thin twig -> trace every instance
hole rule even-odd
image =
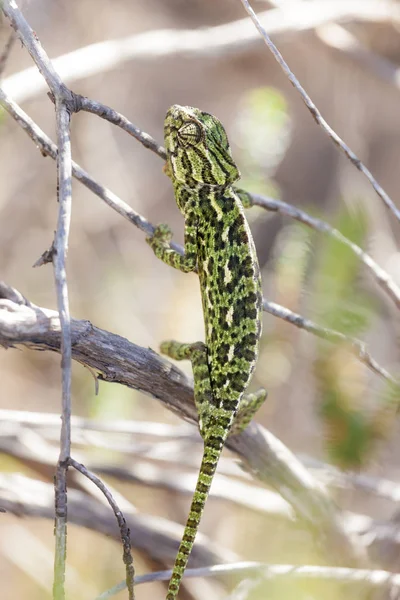
[[[66,270],[66,258],[71,215],[72,193],[72,165],[70,135],[70,119],[72,95],[61,80],[35,34],[19,10],[15,0],[5,0],[3,7],[4,13],[40,71],[51,91],[55,102],[57,141],[58,145],[57,166],[57,184],[59,208],[57,226],[54,243],[53,263],[61,330],[62,407],[62,411],[59,459],[57,465],[55,480],[55,547],[53,597],[57,600],[65,600],[65,580],[67,541],[67,480],[68,461],[71,451],[71,369],[72,365],[71,346],[71,331]]]
[[[396,218],[400,221],[400,211],[396,206],[393,201],[357,156],[330,126],[322,116],[319,110],[316,106],[291,70],[278,49],[272,41],[254,11],[251,7],[248,0],[240,0],[244,8],[249,15],[255,26],[264,40],[267,46],[282,69],[289,81],[300,95],[306,106],[315,120],[352,163],[368,180],[377,194]]]
[[[97,182],[83,169],[73,161],[72,164],[72,173],[74,177],[82,183],[109,206],[118,213],[145,233],[150,236],[154,231],[154,227],[149,221],[133,210],[130,206],[111,191]],[[57,147],[54,143],[20,107],[7,96],[0,87],[0,103],[9,113],[36,144],[44,155],[50,156],[53,160],[57,160]],[[180,247],[170,244],[175,250]]]
[[[82,110],[96,115],[119,127],[136,139],[146,148],[150,150],[165,160],[166,158],[166,150],[160,145],[148,134],[142,131],[130,122],[127,118],[113,109],[100,103],[80,95],[76,95],[77,111]]]
[[[215,60],[222,56],[240,54],[251,50],[261,42],[260,38],[249,20],[247,18],[212,27],[191,29],[165,29],[148,31],[124,38],[103,41],[86,46],[55,58],[52,62],[55,68],[65,83],[72,83],[119,67],[129,61],[158,60],[162,57],[182,56]],[[296,2],[285,2],[280,8],[261,12],[259,17],[268,33],[278,39],[288,34],[310,30],[331,22],[351,22],[349,21],[380,23],[400,23],[399,11],[395,2],[380,0],[323,0],[315,0],[312,2],[308,1],[305,7]],[[12,75],[4,81],[4,90],[21,103],[43,92],[46,88],[43,81],[35,68],[29,68]]]
[[[346,237],[339,231],[326,222],[310,215],[304,211],[292,205],[282,201],[257,194],[249,194],[252,204],[265,208],[267,210],[278,213],[291,218],[306,225],[312,229],[328,235],[351,250],[371,272],[371,274],[378,284],[388,295],[393,301],[398,308],[400,308],[400,289],[395,282],[385,270],[376,263],[374,259],[359,246]]]
[[[270,564],[258,562],[243,562],[226,565],[214,565],[209,567],[186,569],[184,578],[211,577],[215,575],[260,574],[266,579],[278,580],[283,579],[293,579],[300,582],[305,581],[324,582],[330,585],[335,583],[359,586],[365,586],[369,589],[383,589],[387,586],[400,588],[400,575],[388,571],[380,570],[357,569],[342,567],[311,565]],[[172,572],[168,570],[136,576],[136,585],[158,581],[165,581],[169,579]],[[114,596],[126,586],[122,582],[98,596],[95,600],[105,600]]]
[[[295,207],[282,201],[255,194],[246,194],[251,198],[251,202],[268,210],[279,213],[299,221],[313,229],[331,236],[354,252],[371,272],[373,277],[386,293],[392,298],[396,305],[400,307],[400,290],[388,273],[377,264],[368,254],[325,221],[318,219]],[[153,234],[154,226],[147,220],[111,191],[97,182],[84,170],[73,161],[72,166],[72,175],[122,216],[148,235]],[[23,129],[41,150],[45,154],[55,159],[57,155],[57,147],[51,140],[23,110],[0,88],[0,103]],[[96,105],[98,110],[102,117],[113,122],[115,112],[115,123],[131,134],[146,147],[151,147],[161,158],[165,159],[165,150],[148,134],[140,130],[121,115],[105,105],[85,99],[87,106]],[[183,248],[172,241],[171,248],[183,254]]]
[[[46,519],[54,522],[54,491],[52,483],[47,483],[42,480],[30,478],[14,473],[0,473],[0,505],[6,509],[7,513],[20,517],[29,517],[33,519]],[[124,510],[127,524],[131,532],[132,546],[148,559],[167,564],[173,562],[183,531],[182,526],[163,517],[155,516],[145,512],[137,513]],[[81,490],[69,488],[69,522],[80,528],[88,529],[115,541],[120,545],[120,532],[117,526],[114,515],[107,504]],[[211,564],[237,561],[236,553],[217,546],[204,535],[200,535],[193,550],[192,558],[195,566],[199,567]]]
[[[128,527],[124,516],[113,497],[103,482],[94,474],[87,470],[85,466],[79,463],[70,457],[68,462],[73,467],[94,483],[103,493],[112,509],[116,518],[120,529],[122,545],[123,545],[123,559],[126,569],[126,586],[128,590],[129,600],[135,600],[134,589],[134,581],[135,575],[131,550],[130,531]]]
[[[363,473],[343,471],[330,464],[325,463],[313,457],[307,456],[300,456],[300,458],[307,467],[317,473],[319,479],[330,487],[359,490],[359,491],[389,500],[394,503],[398,504],[400,500],[400,483],[380,477],[371,476]]]
[[[57,228],[55,236],[55,252],[53,258],[53,265],[56,284],[57,298],[62,336],[61,340],[62,396],[62,421],[60,443],[60,453],[56,471],[55,486],[56,497],[55,502],[56,516],[55,535],[56,539],[54,593],[55,600],[63,600],[65,596],[64,583],[66,563],[67,521],[67,480],[68,460],[71,453],[71,370],[72,366],[71,345],[71,328],[69,308],[66,269],[65,265],[71,216],[71,151],[69,130],[70,116],[69,112],[62,100],[56,97],[56,113],[58,146],[59,150],[57,165],[59,210]]]
[[[186,425],[172,425],[147,421],[103,420],[71,416],[72,431],[79,432],[79,444],[85,446],[104,447],[98,445],[105,437],[92,437],[92,433],[118,434],[118,438],[128,435],[151,437],[151,446],[163,447],[164,440],[180,443],[190,439],[191,445],[197,441],[192,429]],[[319,480],[329,487],[349,489],[355,489],[396,503],[400,502],[400,484],[396,481],[355,472],[344,472],[329,464],[308,455],[297,456],[306,467],[316,473]],[[28,429],[39,433],[42,438],[52,442],[55,438],[53,431],[59,426],[59,415],[52,413],[0,409],[0,438],[3,431],[16,436],[21,429]],[[221,478],[221,472],[231,475],[233,471],[221,468],[218,480],[213,484],[212,495],[230,500],[250,507],[255,510],[264,510],[271,513],[271,507],[277,500],[273,498],[272,492],[252,486],[252,495],[245,496],[239,492],[233,494],[224,488],[231,486],[232,480],[227,478],[224,474]],[[165,466],[160,467],[160,472],[141,472],[141,463],[138,463],[138,474],[132,466],[127,469],[100,467],[102,473],[106,473],[126,479],[139,480],[147,485],[158,484],[184,493],[194,488],[186,476],[174,482],[165,471]],[[163,453],[157,450],[143,453],[134,446],[128,446],[122,449],[116,445],[110,447],[121,452],[132,454],[138,452],[143,458],[169,463],[179,460],[192,466],[192,458]],[[0,444],[2,451],[6,452],[6,446]],[[87,439],[80,436],[88,432]]]
[[[333,343],[344,343],[348,345],[351,352],[364,364],[373,372],[395,385],[399,385],[400,382],[394,377],[375,360],[366,349],[366,344],[356,338],[351,338],[340,332],[317,325],[313,322],[290,310],[275,303],[263,299],[263,309],[267,312],[313,334],[318,337],[329,341]]]
[[[107,420],[84,418],[86,417],[71,416],[71,423],[74,430],[81,430],[87,432],[116,433],[119,435],[131,434],[135,436],[150,436],[158,439],[177,440],[193,439],[193,433],[189,427],[185,425],[175,425],[151,421],[117,420],[119,419]],[[59,424],[59,416],[55,413],[19,410],[0,409],[0,424],[5,423],[14,423],[34,429],[39,431],[44,429],[57,427]]]
[[[295,521],[293,512],[287,503],[276,493],[246,482],[237,482],[234,477],[222,477],[218,475],[212,490],[212,498],[223,498],[228,503],[234,503],[265,515],[269,522],[273,520],[275,524],[279,521],[289,523],[295,536],[299,526],[305,541],[306,534],[302,521]],[[53,476],[53,447],[49,444],[37,433],[32,435],[26,428],[20,427],[13,431],[4,423],[4,435],[0,437],[0,451],[17,459],[20,463],[50,482]],[[157,467],[154,471],[154,464],[149,470],[149,463],[134,460],[134,472],[117,466],[108,467],[92,465],[89,469],[103,475],[108,475],[120,482],[132,481],[136,484],[153,486],[157,489],[174,490],[181,494],[192,495],[195,482],[195,476],[183,474],[178,480],[164,469]],[[358,536],[374,555],[383,559],[387,565],[387,551],[388,545],[394,553],[398,551],[399,543],[395,518],[387,522],[375,521],[371,518],[361,514],[347,513],[344,516],[346,530]],[[86,486],[69,471],[69,495],[73,489],[83,490],[92,495],[91,488]],[[18,514],[31,514],[33,499],[29,502],[28,513],[23,505],[21,493],[15,499]],[[124,506],[126,516],[131,527],[132,506],[122,497],[118,501],[120,506]],[[0,507],[4,501],[10,500],[10,489],[2,488],[0,480]],[[138,548],[137,531],[131,538]],[[120,495],[108,486],[109,491],[114,495]],[[395,484],[382,480],[384,486],[389,483],[393,488]],[[322,480],[326,485],[326,478],[322,475]],[[10,504],[6,504],[7,510],[11,510]],[[380,480],[373,483],[379,487]],[[40,503],[42,499],[41,495],[37,494]],[[176,456],[176,467],[180,457]],[[310,536],[306,543],[313,541]],[[69,522],[71,517],[69,505]],[[389,499],[396,501],[395,496]],[[318,479],[321,480],[319,469]],[[350,488],[345,483],[343,487]]]

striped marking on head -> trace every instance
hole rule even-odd
[[[164,125],[164,136],[167,153],[168,168],[176,182],[193,189],[195,183],[215,187],[221,187],[231,184],[239,178],[240,174],[233,160],[226,133],[220,121],[214,116],[195,108],[173,105],[167,112]]]

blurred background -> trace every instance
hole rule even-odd
[[[217,115],[225,126],[245,189],[281,199],[325,220],[365,250],[400,285],[399,226],[363,176],[350,163],[315,122],[257,34],[239,1],[214,0],[33,0],[19,4],[51,59],[65,55],[59,72],[73,91],[113,107],[162,144],[164,115],[171,104],[193,105]],[[292,1],[284,2],[253,1],[257,13],[271,11],[265,20],[281,52],[330,125],[359,156],[397,204],[400,144],[400,3],[380,1]],[[270,396],[256,418],[310,465],[323,480],[327,464],[394,482],[400,479],[397,394],[352,355],[348,345],[332,345],[264,312],[264,330],[260,356],[252,387],[266,386]],[[163,339],[203,340],[203,321],[197,277],[177,272],[158,261],[144,240],[146,236],[77,182],[73,181],[73,210],[68,259],[68,281],[72,316],[121,335],[138,345],[157,349]],[[397,308],[350,250],[301,224],[256,207],[248,213],[262,269],[264,296],[318,323],[364,340],[375,359],[395,376],[399,369]],[[135,434],[85,436],[76,431],[75,448],[85,462],[115,469],[139,461],[144,471],[143,480],[122,483],[115,473],[104,479],[121,493],[130,510],[184,524],[202,448],[194,427],[186,425],[154,399],[124,387],[102,382],[96,397],[92,374],[77,363],[73,365],[73,411],[76,416],[144,422]],[[33,270],[32,265],[52,242],[57,216],[55,163],[42,155],[14,120],[3,111],[0,116],[0,277],[40,307],[57,308],[52,270],[49,265]],[[177,242],[183,242],[183,220],[175,204],[170,182],[162,171],[162,160],[120,129],[95,116],[81,112],[72,118],[72,152],[75,161],[152,223],[169,222]],[[200,530],[227,552],[223,557],[302,564],[321,561],[310,537],[293,527],[287,519],[275,520],[248,505],[210,498]],[[2,600],[52,597],[53,519],[0,515],[0,575]],[[0,352],[0,409],[60,413],[60,356],[11,348]],[[69,526],[70,598],[92,598],[124,577],[120,548],[116,540],[78,525]],[[50,483],[57,458],[57,423],[44,431],[4,429],[0,467],[2,473],[22,475]],[[16,42],[3,74],[4,88],[48,135],[55,139],[53,104],[28,73],[13,77],[33,65],[27,52]],[[387,498],[349,486],[333,486],[332,495],[341,508],[375,519],[388,520],[395,516],[396,505]],[[190,582],[182,597],[225,597],[222,583],[211,580]],[[135,565],[139,573],[172,565],[162,563],[143,550],[135,552]],[[186,494],[156,483],[160,469],[173,481],[192,473]],[[251,485],[227,452],[219,474]],[[395,568],[398,546],[375,556],[380,566]],[[137,598],[164,597],[162,583],[138,588]],[[0,22],[0,52],[9,38],[10,26],[4,17]],[[26,458],[30,452],[51,462],[41,469]],[[163,435],[151,431],[150,423],[166,424]],[[72,53],[95,44],[100,45],[82,55]],[[190,375],[190,365],[181,362],[178,367]],[[274,545],[264,542],[274,528]],[[106,44],[119,39],[119,52]],[[262,599],[264,592],[256,589],[251,597]],[[151,486],[145,479],[153,473],[156,480]],[[16,448],[25,448],[25,458],[18,455]]]

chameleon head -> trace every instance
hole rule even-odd
[[[196,108],[174,105],[168,110],[164,124],[164,134],[167,153],[167,173],[176,183],[192,188],[204,185],[215,187],[223,187],[231,184],[240,178],[240,174],[232,158],[230,147],[225,130],[220,121],[212,115]]]

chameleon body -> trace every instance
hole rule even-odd
[[[167,600],[175,600],[183,576],[222,449],[230,432],[236,433],[246,426],[266,396],[265,390],[247,396],[243,395],[255,367],[261,330],[262,298],[260,272],[254,244],[241,201],[231,185],[241,177],[233,159],[225,130],[217,118],[196,108],[174,105],[167,112],[164,128],[167,157],[165,172],[172,180],[177,204],[185,219],[185,256],[181,255],[170,248],[171,232],[167,225],[159,225],[148,241],[157,256],[168,264],[185,272],[197,270],[199,276],[205,327],[205,343],[183,344],[174,341],[162,342],[161,351],[176,360],[191,359],[194,377],[194,395],[199,417],[199,427],[204,443],[204,451],[197,484],[184,533],[176,559],[168,590]]]

